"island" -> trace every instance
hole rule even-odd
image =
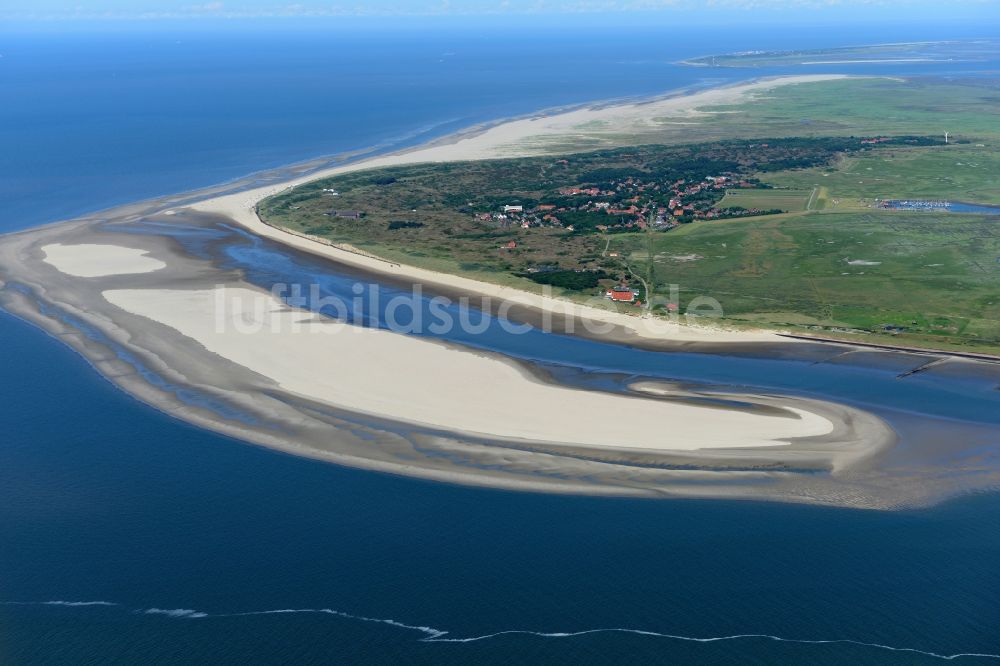
[[[346,164],[293,167],[207,190],[166,197],[0,238],[0,304],[65,341],[122,389],[180,419],[284,452],[383,472],[520,490],[626,496],[766,499],[876,509],[924,505],[999,482],[1000,468],[974,455],[990,429],[964,423],[961,443],[933,436],[939,417],[906,413],[906,392],[950,391],[954,375],[998,383],[998,304],[995,215],[895,210],[879,203],[904,197],[950,197],[984,205],[996,203],[996,89],[983,85],[821,75],[770,79],[622,105],[595,105],[480,127],[416,149]],[[893,109],[944,91],[942,107],[893,120]],[[906,386],[901,399],[884,390],[885,403],[849,397],[882,386]],[[957,162],[973,164],[956,183],[939,180]],[[835,103],[847,94],[854,114],[839,115]],[[944,449],[954,462],[946,474],[938,467]],[[800,373],[819,379],[817,390],[799,383]],[[937,129],[943,116],[952,123],[948,138]],[[913,385],[928,375],[942,378],[940,384]],[[944,235],[964,251],[941,248]]]
[[[814,66],[856,64],[893,64],[977,61],[996,54],[1000,48],[1000,41],[988,39],[966,40],[904,42],[817,49],[783,50],[755,50],[703,56],[682,61],[686,65],[700,67],[745,68],[758,68],[780,66]]]

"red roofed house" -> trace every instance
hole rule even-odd
[[[631,303],[635,301],[636,295],[629,287],[622,285],[610,289],[606,293],[606,297],[614,301]]]

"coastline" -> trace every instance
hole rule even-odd
[[[256,216],[256,204],[266,196],[329,175],[396,164],[490,158],[495,148],[538,150],[531,138],[542,128],[571,133],[597,115],[619,114],[620,106],[594,106],[558,116],[520,120],[413,149],[292,176],[279,182],[241,189],[240,183],[164,198],[0,238],[0,289],[11,274],[33,293],[7,292],[4,304],[84,354],[102,374],[129,393],[177,417],[269,448],[357,467],[439,480],[512,489],[606,495],[718,497],[817,503],[866,508],[891,508],[934,501],[924,490],[878,489],[867,475],[896,440],[893,431],[879,416],[834,402],[750,393],[729,393],[727,398],[749,404],[748,421],[711,423],[711,414],[740,414],[732,407],[704,405],[706,395],[636,383],[621,404],[636,400],[663,401],[676,421],[708,419],[721,448],[689,442],[689,450],[648,441],[644,447],[613,446],[614,432],[595,433],[563,414],[556,426],[589,442],[562,441],[551,432],[539,437],[541,428],[499,433],[504,425],[481,415],[458,422],[402,417],[338,397],[338,386],[282,376],[286,355],[297,343],[285,336],[248,350],[245,340],[218,340],[189,328],[201,317],[214,317],[204,303],[177,319],[175,293],[214,285],[259,290],[213,261],[195,260],[168,237],[130,237],[118,231],[136,224],[217,228],[233,222],[256,237],[357,270],[369,279],[424,285],[447,292],[494,298],[537,313],[611,324],[628,335],[610,342],[696,345],[724,355],[726,347],[823,348],[767,331],[736,331],[687,325],[607,311],[565,300],[388,262],[268,226]],[[73,266],[95,281],[69,279],[57,260],[46,262],[44,248],[62,243],[127,248],[131,267],[138,253],[167,268],[98,274],[86,266]],[[647,117],[650,109],[693,114],[695,107],[734,99],[778,85],[818,80],[809,76],[772,79],[624,106],[632,118]],[[151,385],[144,372],[155,372],[173,384],[245,409],[255,421],[240,424],[199,404],[185,404],[178,392]],[[386,333],[379,344],[398,367],[423,353],[398,334]],[[506,390],[530,394],[556,382],[534,378],[526,366],[507,360],[505,368],[517,370]],[[63,309],[108,338],[97,343],[81,328],[36,311],[42,306]],[[473,357],[501,358],[464,349],[440,363],[442,377],[455,376]],[[786,415],[762,430],[754,445],[742,451],[732,443],[748,430],[773,419],[776,410]],[[369,379],[363,364],[337,380],[350,385]],[[146,363],[143,370],[123,362],[116,346]],[[300,358],[295,369],[306,374],[319,371]],[[129,299],[117,302],[109,294],[131,289]],[[413,382],[405,387],[412,395],[429,389]],[[357,350],[368,357],[380,355],[375,347]],[[388,447],[373,454],[370,440]],[[92,260],[101,265],[108,257],[97,253]],[[418,376],[435,375],[433,369],[421,368]],[[831,428],[815,427],[824,418]],[[304,165],[284,169],[293,174]]]
[[[746,414],[776,415],[802,409],[834,425],[826,435],[791,439],[788,445],[686,450],[593,447],[481,436],[471,433],[413,426],[405,422],[343,410],[301,393],[287,391],[269,377],[211,351],[181,332],[153,319],[110,308],[101,291],[82,293],[75,277],[65,286],[43,287],[31,279],[29,291],[0,291],[2,307],[40,328],[84,356],[101,375],[133,397],[173,417],[237,439],[283,453],[345,466],[441,482],[519,491],[611,497],[726,499],[811,504],[870,510],[897,510],[930,506],[955,495],[1000,487],[1000,477],[975,464],[975,470],[951,469],[946,474],[935,466],[944,450],[921,442],[923,426],[917,420],[901,449],[895,426],[863,408],[826,400],[753,391],[748,387],[730,387],[728,392],[653,379],[626,382],[625,391],[665,401],[665,406],[713,420],[712,414],[731,411],[725,404],[707,409],[707,402],[735,401]],[[501,362],[521,375],[518,386],[564,387],[566,382],[503,355],[471,353]],[[199,263],[163,252],[167,244],[161,243],[150,253],[171,263],[169,281],[181,280],[186,291]],[[970,439],[962,449],[976,450],[992,432],[966,424],[960,430]],[[83,224],[76,231],[83,237],[110,235]],[[123,282],[123,275],[94,278],[98,290],[104,281]],[[464,372],[469,349],[456,355],[457,368]],[[11,246],[0,243],[0,269]],[[225,403],[233,413],[220,413],[210,403]],[[164,282],[153,270],[146,281]],[[965,455],[950,446],[948,455]],[[796,428],[794,420],[778,426]],[[161,378],[151,384],[150,372]]]
[[[41,261],[15,276],[21,289],[0,290],[0,301],[7,310],[38,326],[83,355],[106,378],[136,398],[182,420],[274,450],[343,465],[446,482],[517,490],[610,496],[762,499],[842,505],[837,475],[864,468],[895,441],[891,430],[882,420],[858,409],[818,400],[750,394],[730,395],[745,406],[736,408],[704,404],[707,396],[684,388],[636,385],[621,395],[584,390],[577,394],[652,410],[649,419],[688,422],[686,433],[736,442],[753,427],[765,438],[749,446],[728,447],[724,440],[714,442],[715,448],[671,447],[663,436],[642,446],[614,445],[621,429],[606,421],[604,434],[587,432],[588,421],[570,411],[560,416],[542,410],[534,418],[551,430],[547,441],[536,432],[488,433],[489,419],[474,417],[461,423],[428,424],[425,414],[398,421],[393,415],[345,409],[327,400],[329,392],[366,385],[372,390],[398,380],[403,398],[421,391],[438,396],[442,379],[464,377],[471,367],[482,370],[494,399],[506,393],[517,402],[555,392],[577,391],[505,356],[416,341],[395,333],[376,333],[331,322],[318,324],[356,330],[335,339],[351,347],[319,364],[288,358],[291,349],[307,341],[290,335],[277,345],[246,334],[235,342],[187,330],[188,325],[206,326],[203,308],[184,309],[161,299],[162,285],[176,285],[174,295],[189,299],[195,273],[200,284],[217,284],[221,276],[203,262],[174,252],[169,241],[130,238],[84,222],[66,227],[50,228],[38,238],[20,235],[17,243],[0,243],[0,269],[14,257],[43,252],[54,242],[92,240],[94,266],[100,265],[105,253],[140,244],[153,261],[164,260],[168,267],[117,274],[112,269],[84,280],[58,270],[59,262]],[[106,286],[141,285],[124,309],[115,307]],[[848,505],[863,508],[889,508],[897,502],[855,493]],[[417,357],[435,367],[393,380],[391,374]],[[387,378],[379,379],[363,361],[374,353],[387,362]],[[562,441],[574,428],[592,438],[590,444]],[[351,371],[338,365],[356,353],[363,362]],[[369,352],[351,343],[352,332],[368,338]],[[337,380],[317,389],[315,371]],[[299,373],[298,383],[288,384],[277,370]],[[590,426],[600,422],[601,410],[590,407]],[[468,392],[455,383],[450,401]],[[500,376],[484,364],[496,364],[506,379],[496,383]],[[817,483],[830,489],[817,493]],[[294,314],[281,307],[281,316]],[[69,266],[79,267],[79,256]]]
[[[256,206],[261,200],[318,179],[369,169],[425,162],[467,161],[542,154],[537,136],[560,137],[578,133],[580,126],[622,117],[629,123],[646,122],[657,114],[681,117],[699,115],[698,108],[718,104],[733,104],[779,86],[847,78],[844,74],[771,77],[717,87],[697,92],[682,91],[659,96],[644,101],[619,104],[599,102],[554,115],[535,115],[459,132],[422,146],[324,169],[278,183],[193,202],[188,207],[199,212],[227,217],[253,233],[311,253],[378,274],[502,300],[560,316],[587,319],[619,326],[641,339],[681,342],[750,343],[788,343],[791,339],[769,330],[732,330],[709,326],[668,322],[648,316],[610,312],[568,300],[387,261],[269,225],[257,215]]]

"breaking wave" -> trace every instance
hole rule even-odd
[[[98,606],[118,606],[117,603],[104,601],[74,601],[54,600],[52,601],[30,602],[8,601],[0,602],[0,605],[23,606],[58,606],[75,607]]]
[[[150,608],[135,612],[148,615],[163,615],[175,618],[192,618],[192,619],[208,617],[209,614],[190,609],[170,609]]]
[[[1000,654],[968,652],[945,654],[913,648],[895,646],[844,638],[822,639],[803,639],[753,633],[706,637],[688,636],[634,628],[597,628],[574,631],[556,632],[525,630],[507,630],[467,637],[453,637],[449,631],[428,626],[410,624],[391,619],[359,615],[329,608],[280,609],[231,613],[211,613],[182,608],[166,609],[153,607],[130,610],[136,615],[154,615],[183,620],[195,620],[213,618],[231,618],[274,615],[307,614],[329,615],[347,620],[385,625],[422,634],[418,641],[428,643],[469,643],[483,641],[505,636],[528,636],[553,639],[564,639],[597,634],[627,634],[680,641],[700,643],[710,643],[747,640],[760,640],[803,645],[848,645],[886,651],[915,654],[948,661],[964,658],[1000,659]],[[18,606],[109,607],[123,607],[118,603],[103,601],[70,601],[56,600],[32,602],[2,601],[0,605]]]

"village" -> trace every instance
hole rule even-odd
[[[494,211],[474,213],[474,221],[501,229],[562,229],[570,233],[614,233],[644,231],[668,231],[680,225],[697,221],[777,213],[782,211],[735,208],[717,208],[718,204],[730,188],[761,188],[759,182],[731,173],[725,173],[694,182],[683,179],[659,182],[631,175],[597,185],[561,187],[545,202],[527,206],[521,203],[506,203]],[[624,274],[614,286],[602,289],[603,296],[611,302],[642,306],[641,291],[630,286]],[[509,239],[497,248],[502,252],[517,250],[526,240]],[[555,271],[555,266],[530,267],[527,272],[537,279],[537,274]],[[609,257],[617,258],[618,252],[610,252]]]
[[[599,186],[560,187],[546,202],[530,206],[518,203],[508,203],[494,211],[474,213],[475,220],[501,229],[555,227],[578,233],[604,233],[627,232],[651,229],[667,232],[681,224],[697,221],[776,213],[782,211],[738,208],[717,208],[729,188],[761,188],[759,182],[731,173],[715,176],[708,176],[698,183],[680,179],[670,182],[658,182],[630,176]]]
[[[630,235],[655,236],[690,224],[774,214],[807,208],[810,192],[780,192],[764,183],[769,172],[828,165],[838,156],[898,143],[921,145],[931,140],[923,137],[822,137],[818,138],[783,138],[672,146],[647,145],[559,156],[476,161],[453,165],[423,164],[350,174],[321,181],[277,200],[265,214],[307,235],[349,245],[382,257],[471,273],[511,276],[571,292],[597,294],[624,306],[638,306],[649,299],[648,286],[634,274],[627,249]]]

